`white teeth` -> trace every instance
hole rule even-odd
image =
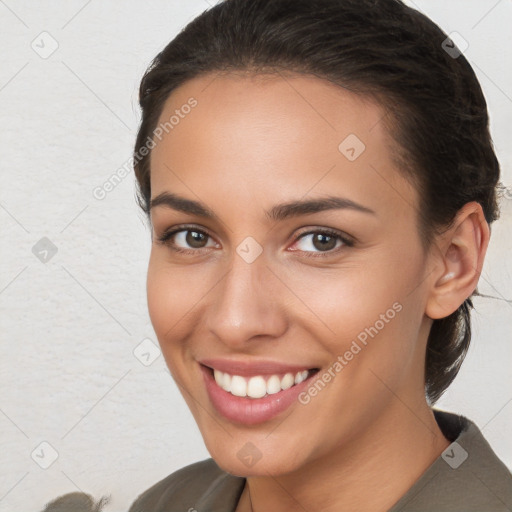
[[[276,375],[272,375],[267,382],[267,393],[270,394],[274,394],[280,391],[281,391],[281,379]]]
[[[223,373],[215,369],[214,370],[214,378],[217,384],[221,387],[223,387]]]
[[[233,376],[231,379],[231,386],[230,391],[233,395],[242,397],[246,396],[247,392],[247,383],[243,377],[239,376]]]
[[[308,370],[298,372],[294,375],[290,373],[285,374],[282,378],[277,375],[272,375],[267,380],[262,376],[255,376],[248,379],[237,375],[232,376],[214,368],[214,379],[219,386],[226,391],[231,393],[236,396],[244,397],[247,396],[255,399],[264,397],[267,394],[275,394],[282,390],[288,389],[294,385],[299,384],[307,378],[309,373]]]
[[[308,371],[301,371],[303,372],[298,372],[295,376],[294,383],[297,384],[298,384],[306,379],[308,375]]]
[[[290,373],[288,373],[282,378],[281,383],[281,388],[285,390],[291,387],[294,383],[294,376]]]
[[[226,391],[230,391],[231,379],[229,375],[227,374],[223,374],[222,377],[222,385],[221,385]]]
[[[264,396],[267,392],[266,383],[264,378],[260,376],[256,376],[251,378],[248,383],[247,388],[247,396],[254,398],[260,398]]]

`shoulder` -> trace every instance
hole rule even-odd
[[[505,464],[500,460],[475,423],[463,416],[439,410],[434,410],[435,417],[444,435],[451,443],[440,456],[392,509],[391,511],[412,512],[428,510],[450,511],[455,510],[497,512],[504,512],[512,510],[512,474]]]
[[[244,478],[231,475],[220,468],[211,457],[184,467],[172,473],[149,488],[140,495],[130,507],[129,512],[193,512],[207,507],[212,512],[218,510],[224,512],[234,511],[245,482]]]

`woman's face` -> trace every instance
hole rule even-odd
[[[417,233],[417,193],[396,169],[381,107],[318,78],[301,76],[246,77],[208,75],[186,82],[169,97],[159,122],[167,128],[158,132],[151,158],[151,199],[160,198],[151,209],[153,240],[147,283],[149,313],[167,364],[197,422],[210,454],[223,469],[238,475],[283,474],[356,445],[358,441],[375,442],[411,412],[404,405],[424,400],[423,371],[425,344],[431,321],[424,315],[431,269]],[[242,387],[248,382],[252,393],[268,393],[264,398],[236,397],[216,385],[199,362],[221,367],[226,361],[234,375],[244,373],[231,362],[248,362]],[[263,361],[293,367],[290,371],[320,369],[316,374],[288,390],[268,392],[264,386],[281,382],[288,368],[252,367]],[[341,198],[324,208],[278,207],[290,203],[309,202],[329,198]],[[186,212],[179,207],[197,202],[212,216],[204,216],[199,208]],[[158,239],[174,228],[182,229],[162,244]],[[173,205],[166,193],[184,199]],[[241,379],[230,381],[237,394]]]

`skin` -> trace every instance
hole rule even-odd
[[[169,369],[196,420],[209,453],[223,470],[248,478],[236,512],[279,510],[320,510],[385,511],[395,504],[450,443],[440,430],[423,394],[425,347],[432,320],[450,315],[476,288],[489,238],[489,229],[478,203],[469,203],[459,211],[453,227],[438,237],[430,252],[423,252],[417,228],[418,192],[402,177],[392,159],[394,148],[383,122],[383,107],[315,77],[295,75],[253,76],[231,74],[202,76],[186,82],[169,96],[160,119],[164,122],[192,96],[199,102],[152,150],[151,166],[152,199],[167,191],[203,203],[220,218],[219,222],[158,205],[151,210],[153,242],[147,277],[148,306],[152,323]],[[295,403],[283,414],[260,425],[246,426],[227,421],[210,403],[197,360],[212,357],[283,361],[328,370],[365,328],[373,325],[396,301],[403,307],[353,359],[306,405]],[[279,203],[328,195],[346,197],[375,211],[374,215],[347,209],[330,210],[277,221],[267,220],[264,211]],[[175,244],[194,253],[181,255],[157,240],[165,229],[184,223],[208,233],[201,246],[187,243],[184,232],[174,238]],[[357,240],[351,248],[338,241],[323,252],[311,235],[299,236],[310,228],[338,230]],[[355,161],[349,161],[337,147],[350,134],[355,134],[367,147]],[[235,250],[250,235],[265,249],[252,263],[246,262]],[[248,468],[236,454],[249,441],[261,454],[260,461]]]

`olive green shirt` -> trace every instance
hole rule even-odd
[[[512,511],[512,474],[494,452],[476,425],[465,417],[443,411],[433,409],[436,420],[445,437],[452,443],[388,512],[508,512]],[[177,470],[142,493],[132,505],[128,512],[235,512],[246,478],[234,476],[220,469],[213,459],[209,458]]]

